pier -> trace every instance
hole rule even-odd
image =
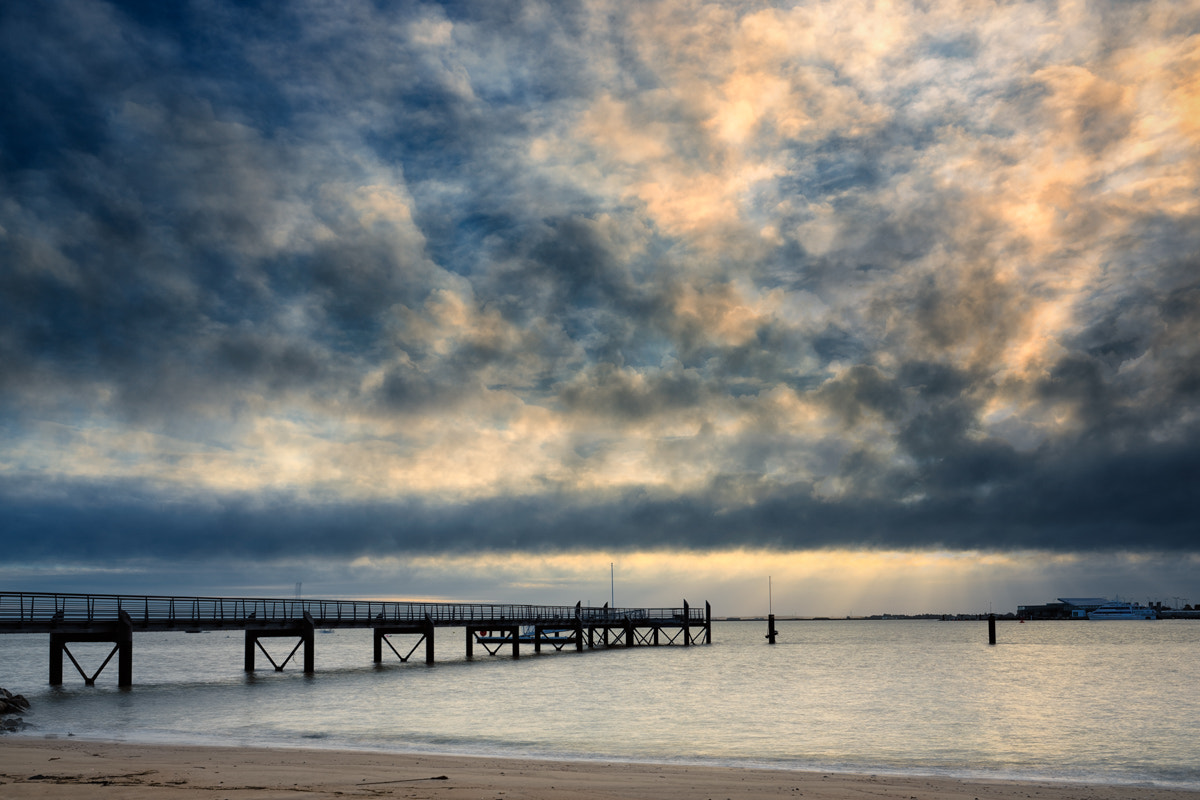
[[[116,655],[119,687],[133,686],[133,641],[135,632],[241,630],[245,634],[244,670],[254,672],[258,651],[280,672],[302,650],[303,672],[315,672],[315,631],[355,627],[373,630],[373,662],[383,663],[385,644],[400,661],[406,662],[424,645],[424,662],[434,664],[437,628],[465,628],[466,656],[472,659],[477,641],[491,656],[506,651],[518,659],[523,644],[540,654],[545,646],[553,650],[680,645],[711,644],[711,606],[692,608],[685,600],[681,608],[623,608],[568,606],[292,599],[158,596],[0,592],[0,633],[49,633],[49,684],[61,685],[65,654],[88,686],[92,684]],[[67,646],[76,642],[110,642],[114,648],[94,673],[88,674]],[[283,637],[296,642],[289,655],[277,663],[260,640]],[[394,646],[392,636],[416,638],[406,653]]]

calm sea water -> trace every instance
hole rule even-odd
[[[531,757],[703,763],[813,770],[1141,783],[1200,789],[1200,622],[1174,621],[998,623],[998,646],[987,646],[986,623],[920,621],[779,621],[779,645],[764,643],[765,622],[716,622],[712,646],[619,649],[534,655],[524,647],[521,659],[481,655],[465,660],[462,630],[438,629],[438,664],[401,663],[385,648],[385,665],[373,666],[370,631],[337,631],[316,637],[316,674],[305,677],[294,662],[277,674],[260,654],[258,673],[244,674],[242,634],[134,634],[134,689],[117,690],[115,659],[90,689],[66,662],[63,687],[47,687],[48,636],[0,635],[0,684],[34,703],[23,736],[67,735],[141,742],[179,742],[446,752]],[[97,668],[112,646],[77,644],[69,647],[89,672]],[[286,656],[293,642],[265,640],[276,661]]]

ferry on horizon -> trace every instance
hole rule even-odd
[[[1110,602],[1087,613],[1088,620],[1132,620],[1157,619],[1157,612],[1152,608],[1131,603],[1119,602]]]

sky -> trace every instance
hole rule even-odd
[[[356,597],[642,606],[712,603],[714,615],[980,612],[1080,595],[1200,603],[1200,2],[1137,1],[534,2],[114,2],[69,0],[0,5],[0,588],[7,590],[277,596]]]

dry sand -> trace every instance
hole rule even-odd
[[[607,763],[559,762],[437,755],[386,754],[346,751],[265,749],[108,743],[65,739],[34,739],[0,736],[0,796],[7,800],[46,798],[148,799],[271,800],[278,798],[349,798],[366,797],[510,800],[642,798],[657,800],[732,800],[736,798],[803,798],[807,800],[1113,800],[1200,800],[1200,792],[1137,787],[1038,782],[1011,782],[799,772],[733,768]]]

